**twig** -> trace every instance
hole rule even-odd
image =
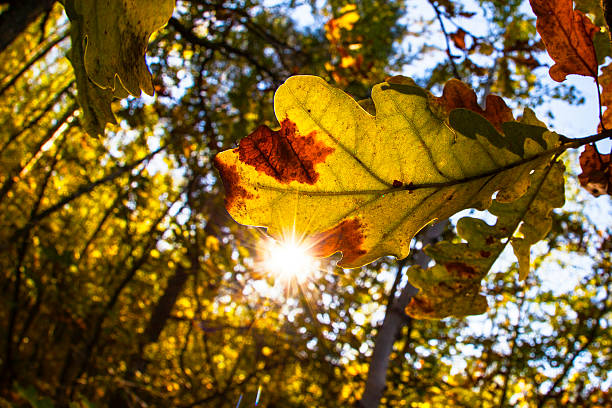
[[[454,58],[451,52],[451,50],[448,31],[447,33],[444,23],[442,19],[442,15],[438,7],[434,3],[430,1],[430,3],[433,8],[435,12],[445,38],[446,46],[446,52],[455,78],[461,80],[461,76],[460,75],[457,67],[454,61]]]

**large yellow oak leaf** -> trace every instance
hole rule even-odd
[[[529,186],[529,173],[559,151],[558,135],[547,131],[527,110],[521,122],[512,121],[493,124],[483,116],[488,112],[469,107],[449,110],[444,98],[436,98],[406,78],[397,78],[375,86],[371,92],[376,116],[367,112],[349,96],[316,76],[296,76],[288,79],[276,92],[274,101],[276,115],[281,125],[278,131],[262,125],[240,142],[239,147],[218,154],[214,161],[226,187],[226,209],[238,223],[268,227],[269,234],[280,237],[289,230],[308,240],[316,256],[327,256],[339,251],[344,254],[339,266],[358,267],[388,254],[402,259],[408,254],[412,237],[424,226],[436,219],[444,219],[466,208],[487,209],[496,190],[498,200],[511,201],[523,195]],[[495,117],[509,116],[490,113]]]

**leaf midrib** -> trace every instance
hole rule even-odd
[[[546,150],[528,158],[479,174],[463,178],[441,182],[413,184],[404,185],[399,187],[392,187],[385,189],[352,190],[336,191],[313,191],[303,190],[296,188],[288,188],[259,184],[258,187],[265,190],[281,192],[297,192],[309,196],[339,196],[362,195],[382,195],[404,191],[410,192],[422,189],[433,189],[450,187],[467,183],[488,177],[496,175],[544,157],[560,153],[566,150],[568,146],[564,144],[555,148]]]

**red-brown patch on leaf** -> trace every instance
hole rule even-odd
[[[365,254],[367,251],[361,248],[364,240],[363,227],[356,217],[351,219],[347,219],[329,230],[318,234],[312,238],[312,242],[314,242],[314,246],[311,250],[313,256],[318,257],[327,257],[339,251],[343,253],[342,264],[350,264]]]
[[[455,276],[461,279],[472,279],[478,277],[479,273],[475,269],[470,266],[460,262],[449,262],[444,265],[447,270],[451,275],[451,276]]]
[[[549,70],[550,77],[557,82],[563,82],[568,74],[577,74],[596,78],[598,65],[595,50],[593,43],[593,38],[599,29],[590,19],[581,12],[573,9],[573,0],[530,0],[530,4],[537,18],[536,28],[542,39],[550,56],[556,62]]]
[[[578,177],[581,185],[594,196],[598,196],[604,194],[612,195],[612,167],[610,154],[600,154],[594,145],[587,145],[581,154],[579,160],[583,172]]]
[[[454,109],[462,108],[470,110],[479,114],[486,118],[498,131],[502,132],[501,124],[505,122],[510,122],[515,120],[511,110],[505,103],[502,98],[496,95],[488,95],[486,99],[486,108],[483,110],[478,103],[476,93],[466,84],[456,79],[451,79],[446,84],[441,97],[435,97],[429,102],[444,110],[447,114]]]
[[[305,136],[299,135],[295,123],[286,118],[281,124],[281,128],[275,131],[264,125],[259,127],[247,137],[241,140],[238,150],[240,161],[252,166],[258,171],[274,178],[281,183],[288,183],[292,181],[313,185],[319,176],[315,169],[316,164],[324,162],[327,156],[332,153],[334,149],[317,140],[315,131]]]
[[[454,33],[450,33],[450,37],[452,41],[456,47],[462,50],[466,49],[465,37],[466,33],[463,29],[459,29]]]
[[[410,316],[414,318],[428,318],[437,317],[436,313],[436,309],[431,300],[424,296],[416,295],[411,299],[409,303],[405,309],[405,313]]]
[[[228,165],[224,163],[216,156],[213,161],[214,165],[220,173],[226,191],[225,200],[225,205],[228,212],[236,206],[244,206],[244,200],[253,198],[253,195],[242,187],[239,174],[235,165]]]

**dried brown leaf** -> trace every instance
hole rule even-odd
[[[573,9],[572,0],[530,0],[531,6],[537,17],[537,30],[545,44],[547,51],[555,63],[550,69],[549,73],[552,79],[558,82],[563,82],[568,74],[575,74],[597,78],[597,61],[593,38],[599,32],[599,28],[591,22],[589,18],[581,12]]]

